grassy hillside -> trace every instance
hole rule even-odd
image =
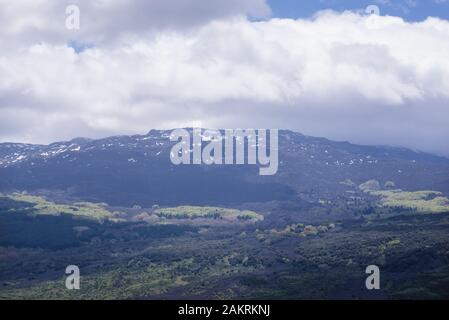
[[[101,203],[79,202],[68,204],[59,204],[49,201],[42,197],[20,193],[15,193],[5,196],[12,200],[24,203],[28,203],[30,209],[33,209],[33,213],[37,215],[59,215],[64,214],[89,218],[99,220],[113,219],[115,214],[105,209],[106,205]]]
[[[158,216],[167,218],[168,219],[193,219],[197,218],[218,219],[223,219],[233,221],[237,220],[252,221],[258,221],[263,220],[263,216],[253,211],[232,209],[216,207],[183,206],[171,208],[163,208],[157,209],[153,212]]]

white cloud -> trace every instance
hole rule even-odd
[[[269,16],[271,12],[269,7],[264,0],[117,0],[72,0],[68,1],[54,0],[0,0],[0,20],[2,24],[0,31],[0,40],[5,45],[13,41],[16,45],[30,44],[38,42],[47,42],[51,43],[73,41],[90,44],[95,43],[104,45],[134,34],[143,34],[163,30],[185,30],[208,22],[212,20],[228,18],[237,15],[246,15],[256,18],[261,18]],[[81,15],[81,27],[79,31],[67,30],[65,22],[66,16],[66,9],[67,5],[75,5],[79,7]]]
[[[28,46],[9,46],[0,57],[0,140],[47,142],[79,136],[101,136],[114,134],[147,132],[150,128],[168,128],[191,125],[192,121],[201,120],[205,127],[244,127],[289,128],[309,134],[364,143],[401,145],[449,155],[449,40],[449,22],[432,18],[420,23],[408,23],[399,18],[376,16],[367,17],[348,12],[341,14],[329,12],[320,14],[313,20],[274,19],[261,22],[252,22],[243,17],[231,17],[212,21],[192,28],[188,31],[166,30],[150,34],[134,31],[131,36],[118,41],[99,44],[78,54],[64,44],[48,41]]]

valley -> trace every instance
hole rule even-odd
[[[145,136],[113,137],[97,141],[84,139],[44,146],[0,144],[0,299],[361,299],[449,299],[449,206],[448,195],[449,160],[404,149],[358,146],[281,131],[279,142],[279,173],[273,176],[259,176],[255,166],[222,167],[198,166],[174,167],[170,162],[167,132],[153,131]],[[381,269],[381,289],[370,291],[365,288],[365,267],[375,264]],[[79,266],[81,274],[81,290],[66,290],[64,269],[69,265]]]

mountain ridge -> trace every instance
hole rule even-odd
[[[155,133],[158,133],[168,138],[170,133],[175,129],[152,129],[145,134],[115,135],[99,138],[92,138],[80,136],[67,140],[55,141],[47,144],[37,143],[7,142],[0,142],[0,147],[17,147],[21,148],[26,147],[50,147],[55,145],[59,145],[71,143],[78,144],[83,144],[102,141],[107,141],[112,139],[129,138],[135,139],[148,137]],[[419,155],[425,155],[434,157],[442,160],[449,161],[449,157],[433,153],[401,146],[386,145],[380,144],[367,144],[355,143],[343,140],[335,140],[324,137],[306,135],[297,131],[286,129],[280,129],[278,134],[283,135],[292,134],[303,137],[306,139],[311,139],[319,141],[333,143],[355,147],[371,148],[376,149],[387,149],[412,153]],[[193,127],[184,127],[185,130],[191,131]],[[206,128],[201,128],[201,130],[209,130]],[[221,131],[224,129],[212,129]]]
[[[169,140],[171,130],[152,130],[144,135],[127,135],[113,136],[100,139],[75,138],[71,140],[42,145],[9,143],[0,143],[0,192],[44,190],[61,190],[82,199],[111,203],[117,205],[152,205],[156,204],[179,205],[185,204],[198,205],[224,205],[251,202],[284,201],[291,199],[305,198],[316,200],[347,196],[348,188],[341,182],[350,181],[356,186],[374,178],[381,183],[392,182],[399,188],[412,191],[425,190],[437,190],[449,195],[449,159],[428,153],[418,152],[404,148],[360,145],[309,136],[289,130],[279,130],[279,172],[273,177],[259,177],[257,171],[258,167],[249,165],[222,166],[212,165],[174,166],[170,160],[170,149],[176,143]]]

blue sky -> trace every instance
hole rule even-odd
[[[380,9],[382,15],[389,15],[400,16],[409,21],[421,21],[425,19],[429,16],[438,17],[445,19],[449,19],[449,0],[366,0],[277,0],[267,0],[272,9],[274,17],[285,18],[300,18],[309,17],[319,10],[330,9],[338,11],[363,9],[370,5],[377,5]]]

